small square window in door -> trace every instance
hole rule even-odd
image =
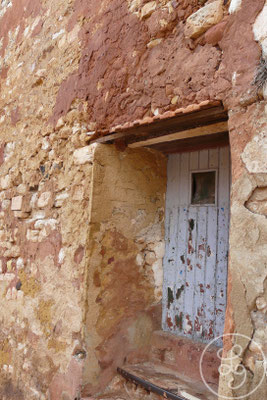
[[[192,172],[191,177],[191,205],[216,205],[216,171],[206,171],[204,172]]]

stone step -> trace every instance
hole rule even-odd
[[[141,387],[137,386],[130,382],[125,381],[125,380],[122,376],[118,375],[114,379],[111,383],[102,394],[95,395],[94,397],[84,397],[80,400],[162,400],[162,397],[150,392],[150,393]]]
[[[128,376],[132,377],[133,381],[139,383],[149,390],[158,392],[161,388],[161,397],[167,398],[180,400],[184,399],[189,400],[214,400],[218,398],[205,386],[203,382],[196,381],[193,379],[179,374],[175,371],[163,365],[162,365],[149,362],[141,364],[123,366],[121,370],[122,375],[126,377]],[[216,385],[212,385],[212,389],[216,393],[218,389]]]
[[[200,367],[201,357],[206,347],[206,344],[196,342],[181,336],[180,337],[163,331],[155,331],[152,337],[152,345],[149,358],[149,361],[155,364],[163,365],[175,371],[179,374],[185,377],[188,377],[194,381],[198,382],[202,382],[202,379],[200,371]],[[208,383],[218,385],[220,360],[217,354],[219,348],[215,346],[209,346],[208,351],[205,351],[205,355],[202,360],[202,369],[205,379]]]
[[[203,383],[197,382],[187,377],[182,376],[170,369],[162,365],[161,365],[148,362],[140,364],[123,366],[121,370],[129,375],[139,378],[132,381],[127,381],[121,376],[116,376],[110,385],[102,394],[89,398],[85,398],[81,400],[161,400],[164,398],[184,400],[217,400],[217,398]],[[163,390],[161,395],[153,392],[154,388],[161,388]],[[213,384],[212,389],[217,393],[217,387]],[[140,385],[140,381],[142,381],[146,388]]]

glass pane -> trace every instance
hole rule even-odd
[[[192,173],[192,181],[191,202],[192,205],[215,204],[215,195],[216,173],[214,170],[209,172],[200,172]]]

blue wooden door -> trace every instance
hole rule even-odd
[[[183,335],[203,342],[208,342],[223,333],[226,304],[229,216],[230,190],[230,159],[229,146],[213,149],[169,155],[168,164],[168,177],[166,201],[165,230],[166,248],[164,262],[163,307],[163,329],[179,335]]]

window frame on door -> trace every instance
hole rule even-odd
[[[189,202],[188,200],[189,207],[206,207],[210,206],[217,207],[218,203],[218,168],[212,168],[210,169],[198,169],[190,170],[190,183],[189,198]],[[192,184],[193,174],[200,173],[204,173],[206,172],[215,172],[215,202],[213,203],[196,204],[192,204]]]

